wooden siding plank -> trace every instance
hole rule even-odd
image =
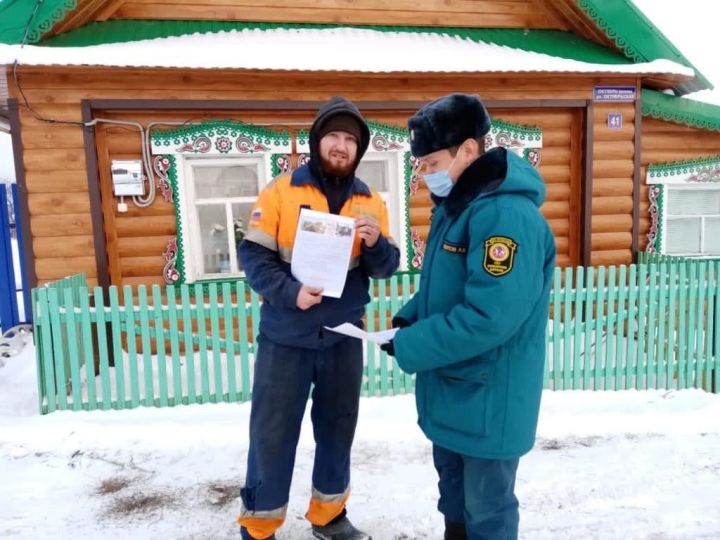
[[[71,193],[55,193],[45,194],[33,193],[29,194],[28,199],[29,212],[31,216],[38,215],[78,214],[85,213],[90,211],[90,202],[87,193]]]
[[[31,220],[31,230],[32,236],[53,237],[83,235],[92,235],[92,222],[89,214],[65,214],[63,215],[52,215],[46,216],[42,215],[34,216]]]
[[[94,245],[92,235],[80,235],[78,236],[33,237],[33,250],[36,257],[62,257],[83,256],[88,257],[94,255]]]
[[[280,22],[332,23],[337,24],[387,24],[388,19],[399,25],[476,27],[497,28],[553,28],[554,22],[542,14],[486,13],[473,14],[461,12],[433,11],[423,12],[407,10],[394,10],[390,11],[347,9],[335,7],[310,8],[287,7],[280,9],[274,6],[248,8],[244,6],[230,6],[207,4],[147,6],[141,3],[127,2],[116,11],[113,18],[130,19],[168,19],[222,20]]]
[[[29,193],[67,193],[71,192],[80,193],[87,193],[87,178],[84,170],[50,170],[48,171],[26,171],[26,185]]]

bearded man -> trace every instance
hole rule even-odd
[[[356,105],[341,97],[334,97],[319,109],[310,132],[310,162],[274,180],[262,191],[252,212],[248,232],[238,252],[250,286],[263,297],[252,394],[249,453],[245,486],[241,489],[242,509],[238,520],[244,540],[273,538],[285,519],[298,439],[308,394],[313,386],[311,416],[316,444],[311,496],[307,515],[314,536],[324,540],[370,540],[370,536],[356,529],[347,518],[346,504],[350,493],[350,454],[357,421],[363,366],[362,341],[324,330],[348,321],[361,327],[365,306],[369,301],[369,278],[389,278],[399,266],[399,250],[389,234],[388,212],[381,197],[354,174],[369,144],[369,130]],[[291,275],[290,264],[298,220],[302,208],[356,218],[356,235],[344,290],[340,298],[322,297],[322,290],[299,282]]]

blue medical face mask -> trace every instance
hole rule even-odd
[[[450,192],[453,186],[454,185],[449,173],[449,169],[454,165],[457,154],[447,169],[423,175],[424,180],[427,185],[429,190],[435,195],[439,197],[446,197]]]

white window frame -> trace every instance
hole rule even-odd
[[[662,243],[662,252],[667,255],[691,257],[701,258],[706,257],[717,257],[720,253],[711,254],[706,251],[705,246],[705,231],[707,218],[715,218],[720,219],[720,211],[716,214],[693,214],[671,215],[670,198],[671,191],[713,191],[720,192],[720,185],[714,184],[690,185],[667,184],[665,187],[663,210],[664,220],[664,237]],[[684,219],[686,218],[693,218],[701,220],[700,235],[700,253],[684,252],[671,252],[667,250],[668,238],[668,222],[675,220]]]
[[[187,217],[188,233],[187,237],[189,241],[185,247],[185,256],[187,277],[185,281],[201,281],[244,277],[245,273],[239,270],[236,254],[237,250],[234,244],[234,229],[232,215],[232,204],[241,204],[254,203],[262,190],[267,185],[268,173],[266,169],[266,158],[262,155],[242,156],[232,155],[231,156],[185,157],[184,162],[185,213]],[[202,199],[201,205],[225,204],[226,226],[228,233],[228,252],[230,256],[230,272],[222,273],[201,273],[204,267],[201,232],[199,220],[197,199],[195,191],[195,179],[194,170],[199,167],[230,167],[237,165],[253,165],[257,166],[258,195],[251,197],[237,197]]]
[[[405,213],[404,208],[401,208],[402,191],[404,187],[404,165],[402,162],[403,154],[399,152],[377,152],[369,151],[363,157],[361,162],[382,162],[385,166],[385,171],[388,182],[389,191],[377,191],[385,203],[388,211],[390,233],[393,238],[399,245],[405,245],[401,243],[403,236]],[[363,177],[359,176],[361,180],[366,181]]]

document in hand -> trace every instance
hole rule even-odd
[[[301,209],[291,260],[291,273],[302,284],[323,289],[323,296],[338,298],[342,295],[347,275],[355,233],[355,224],[353,218],[315,211],[307,209]]]
[[[398,328],[394,328],[386,330],[374,332],[367,332],[350,323],[344,323],[335,327],[331,327],[325,326],[325,328],[334,332],[364,340],[381,345],[390,341],[393,339],[395,334],[398,330]]]

